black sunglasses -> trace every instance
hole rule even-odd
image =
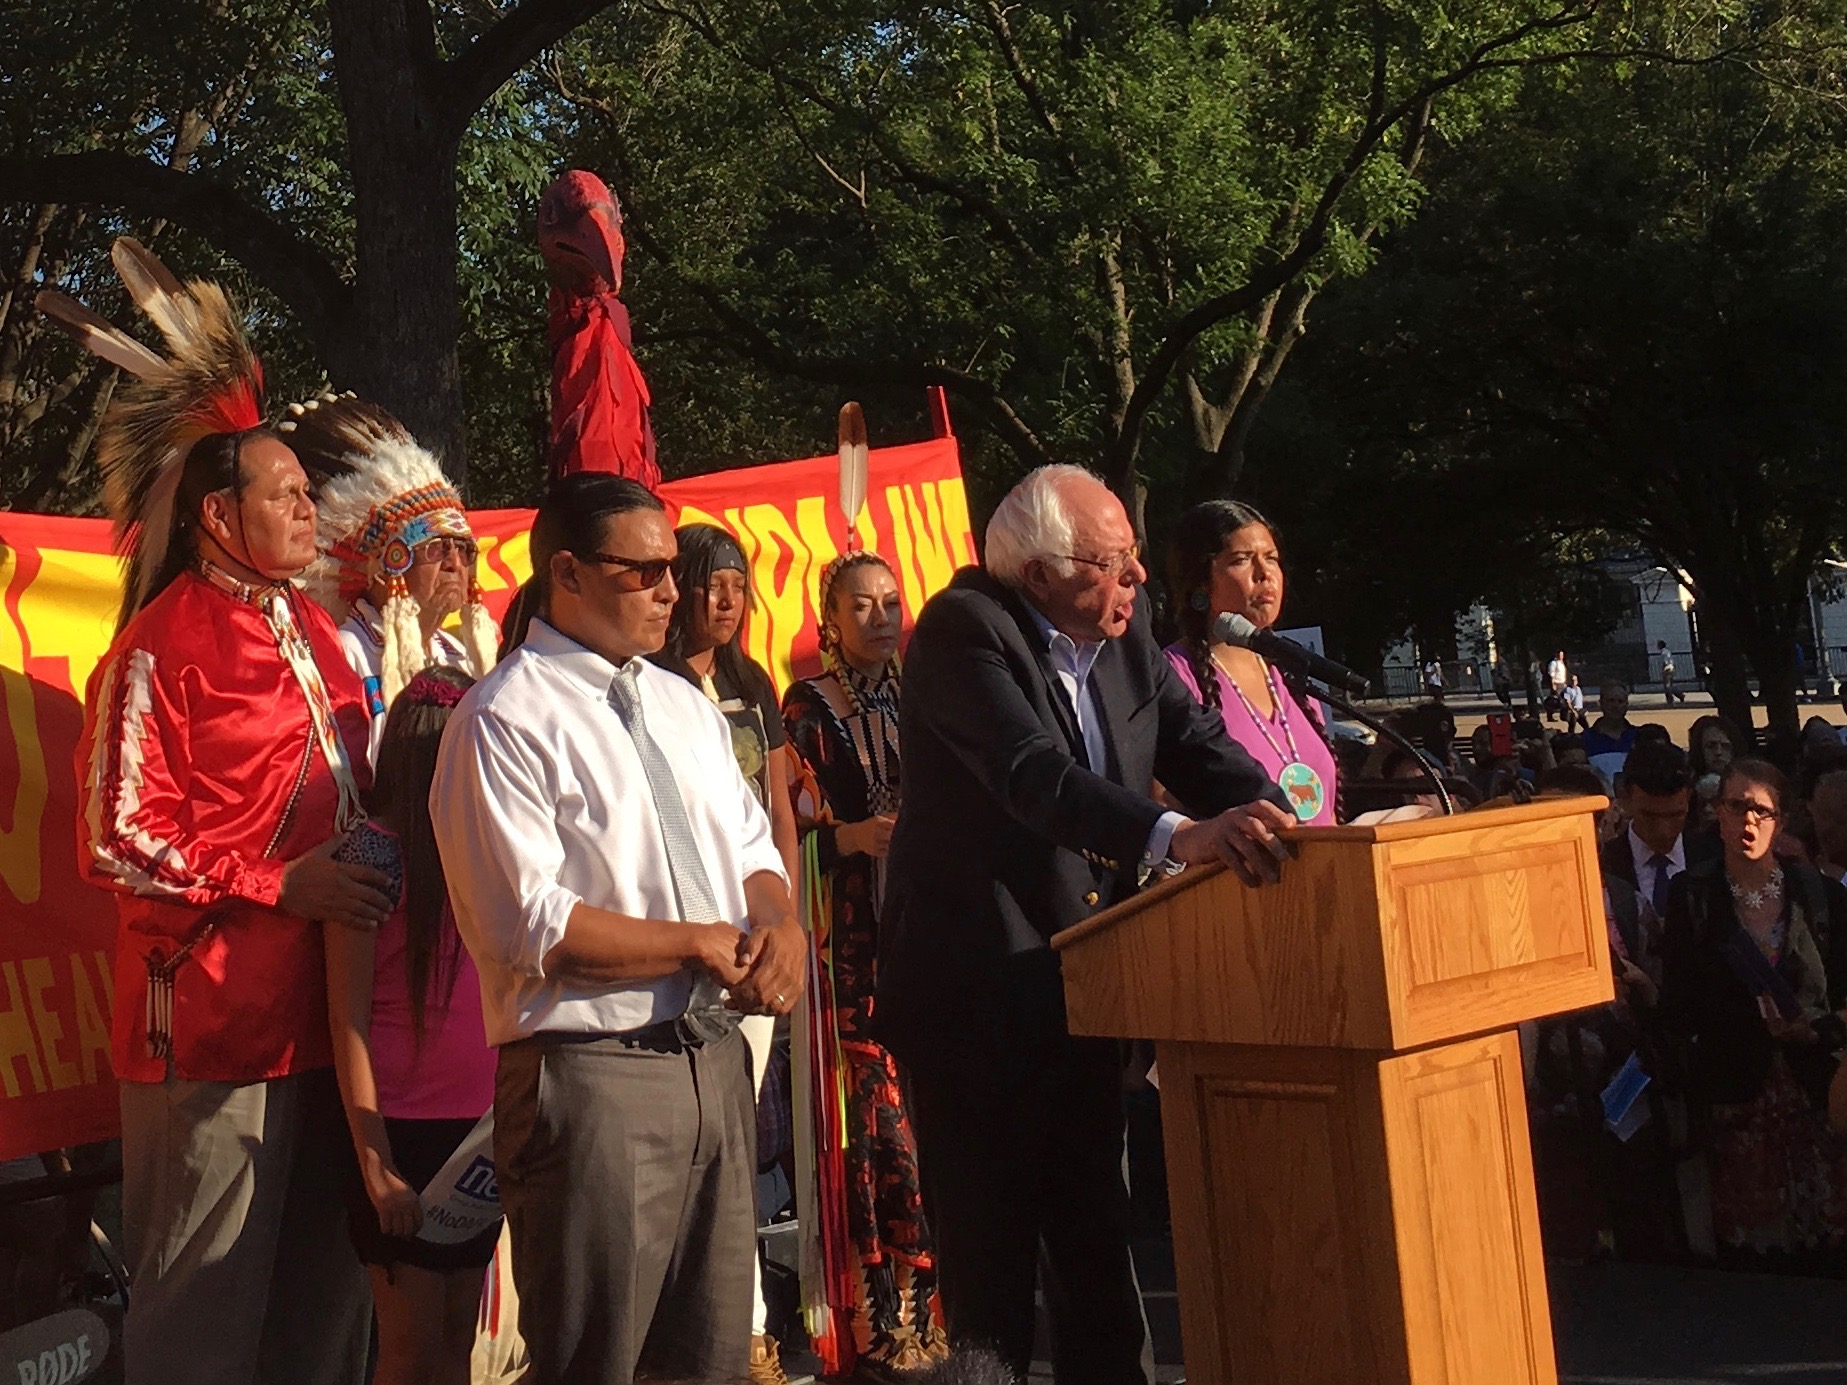
[[[635,560],[596,551],[584,552],[572,552],[578,559],[624,568],[626,572],[619,574],[616,583],[619,591],[638,592],[657,588],[665,579],[671,567],[672,559]]]

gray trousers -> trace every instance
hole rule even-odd
[[[177,1080],[120,1083],[123,1124],[123,1229],[132,1290],[124,1343],[127,1385],[357,1385],[364,1378],[370,1331],[370,1291],[346,1231],[343,1194],[353,1155],[332,1069],[243,1084]]]
[[[642,1047],[613,1036],[573,1042],[544,1034],[502,1047],[495,1086],[495,1161],[501,1201],[507,1214],[520,1299],[520,1327],[532,1360],[524,1385],[630,1385],[638,1373],[688,1381],[738,1380],[748,1374],[755,1253],[755,1113],[742,1038],[735,1033],[711,1048]]]

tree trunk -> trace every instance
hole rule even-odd
[[[457,155],[460,138],[439,98],[440,71],[426,5],[409,0],[330,0],[329,9],[354,190],[356,234],[354,287],[349,321],[334,326],[321,345],[334,384],[377,401],[396,414],[422,443],[437,454],[458,484],[465,483],[464,412],[457,350],[459,319]]]
[[[1751,641],[1748,650],[1752,667],[1757,675],[1760,701],[1764,707],[1767,732],[1795,732],[1800,728],[1797,698],[1797,667],[1793,636],[1786,632],[1765,632],[1762,636]]]
[[[1306,313],[1317,292],[1314,284],[1296,283],[1272,298],[1260,323],[1262,335],[1247,354],[1247,362],[1240,367],[1221,416],[1223,421],[1211,452],[1195,452],[1186,479],[1188,504],[1235,494],[1244,467],[1246,447],[1258,415],[1275,384],[1286,359],[1304,334]]]
[[[349,331],[323,344],[334,383],[385,405],[438,457],[458,484],[465,483],[464,408],[457,350],[460,327],[454,151],[426,143],[415,152],[375,150],[353,156],[358,225],[355,290]]]
[[[1696,607],[1709,673],[1706,678],[1707,687],[1713,698],[1717,713],[1733,723],[1749,738],[1752,734],[1753,708],[1749,682],[1749,671],[1742,644],[1735,632],[1735,628],[1718,602],[1701,596]]]

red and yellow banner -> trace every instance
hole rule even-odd
[[[87,679],[108,646],[121,591],[106,522],[0,512],[0,1159],[111,1137],[119,1126],[108,1040],[116,909],[112,897],[80,879],[75,856],[75,755]],[[751,564],[758,605],[743,635],[749,654],[770,669],[779,685],[816,669],[817,576],[846,543],[835,457],[824,457],[688,478],[661,488],[677,523],[712,522],[734,533]],[[885,555],[898,575],[908,624],[926,599],[975,556],[956,442],[953,437],[872,452],[868,506],[857,527],[862,545]],[[495,510],[470,516],[481,544],[479,580],[497,619],[529,572],[529,510]]]

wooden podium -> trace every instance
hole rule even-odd
[[[1300,858],[1284,866],[1282,883],[1250,890],[1223,868],[1192,869],[1059,934],[1071,1032],[1156,1040],[1187,1379],[1199,1385],[1556,1385],[1516,1022],[1611,1000],[1611,972],[1593,820],[1604,800],[1579,798],[1407,823],[1298,830]]]

